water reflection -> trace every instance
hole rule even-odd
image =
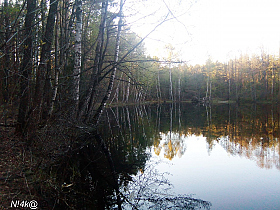
[[[127,202],[123,205],[124,209],[203,209],[210,209],[211,203],[203,200],[194,198],[188,195],[179,195],[172,192],[172,185],[170,181],[166,177],[167,173],[160,173],[156,168],[159,163],[154,161],[149,161],[149,164],[145,167],[145,171],[141,171],[135,176],[130,184],[123,189],[123,195],[126,195]]]
[[[48,169],[52,178],[49,182],[52,193],[49,197],[54,199],[50,202],[48,207],[54,209],[157,209],[210,209],[211,203],[200,199],[194,198],[188,195],[178,195],[170,190],[172,185],[166,177],[166,173],[159,173],[155,168],[159,163],[148,161],[150,153],[146,151],[146,147],[142,147],[138,144],[138,151],[135,147],[131,152],[130,140],[136,142],[135,139],[126,138],[122,136],[120,141],[108,141],[111,143],[110,148],[106,147],[101,136],[95,132],[85,134],[81,137],[84,143],[76,143],[67,155],[59,159]]]
[[[67,154],[60,158],[48,168],[50,175],[50,190],[52,194],[48,196],[54,199],[49,207],[53,209],[122,209],[122,206],[126,199],[125,195],[121,194],[121,189],[126,187],[135,175],[144,168],[149,156],[145,151],[145,147],[134,150],[128,146],[129,142],[124,142],[125,138],[112,139],[105,143],[100,135],[93,131],[87,133],[80,137]],[[107,148],[106,144],[110,144],[110,148]]]
[[[279,169],[279,155],[280,151],[279,146],[279,107],[267,106],[259,106],[255,105],[239,107],[235,105],[221,105],[212,107],[208,106],[204,107],[198,107],[187,104],[176,104],[175,107],[178,111],[176,116],[173,115],[174,109],[172,105],[161,107],[157,107],[155,127],[154,151],[158,156],[163,149],[165,157],[171,160],[174,156],[184,154],[185,150],[184,142],[182,137],[194,135],[206,137],[209,154],[217,142],[231,155],[238,155],[246,157],[257,162],[258,166],[264,168],[270,168],[274,166]]]
[[[127,143],[127,145],[134,149],[138,149],[139,147],[148,148],[147,154],[161,156],[177,164],[173,159],[176,157],[182,157],[190,153],[186,139],[194,136],[205,139],[208,155],[212,153],[215,148],[223,149],[231,156],[245,157],[249,160],[255,162],[259,167],[268,169],[277,168],[279,171],[279,134],[279,107],[250,105],[248,106],[227,105],[207,106],[195,106],[185,103],[180,104],[170,104],[147,106],[135,106],[116,108],[107,111],[107,123],[113,125],[110,115],[115,116],[117,115],[112,113],[118,113],[120,117],[114,118],[119,126],[119,134],[113,134],[125,139],[132,138],[134,143]],[[192,193],[192,191],[188,191],[188,187],[179,193]],[[188,177],[191,181],[202,176],[197,174],[193,178]],[[215,159],[214,164],[220,164],[221,159]],[[210,199],[205,196],[204,198],[212,201],[213,198]],[[203,164],[199,166],[204,168]],[[178,171],[179,174],[184,171]],[[190,167],[188,170],[193,171]],[[228,185],[227,181],[224,185]],[[220,189],[216,185],[215,188]],[[216,173],[221,173],[217,170]],[[234,169],[239,171],[241,169]],[[223,156],[218,157],[223,158]]]
[[[186,149],[184,143],[184,141],[185,135],[180,135],[179,133],[169,132],[166,134],[159,132],[161,141],[162,139],[161,143],[154,147],[154,150],[157,155],[160,155],[160,151],[161,151],[163,147],[164,153],[164,157],[170,159],[168,160],[172,160],[175,156],[181,157],[184,153]]]
[[[179,193],[170,191],[170,187],[173,183],[169,181],[166,174],[158,172],[155,163],[150,161],[152,156],[162,156],[168,161],[183,157],[191,154],[186,139],[195,137],[203,139],[207,146],[208,157],[216,149],[221,149],[232,156],[246,157],[249,161],[255,161],[259,167],[269,169],[276,168],[280,171],[280,152],[279,141],[280,133],[279,126],[280,116],[279,107],[273,106],[261,106],[253,105],[240,107],[236,105],[196,106],[186,103],[180,104],[170,104],[146,106],[136,106],[118,107],[107,109],[98,132],[90,132],[81,137],[73,147],[67,157],[58,160],[56,164],[51,166],[49,170],[55,180],[52,184],[55,197],[59,197],[60,202],[56,201],[53,205],[61,209],[69,207],[76,209],[118,209],[139,209],[144,208],[162,209],[166,208],[181,209],[210,208],[211,203],[186,195],[190,193],[187,188]],[[192,182],[198,185],[201,183],[192,181],[199,178],[197,174],[189,179],[181,182]],[[201,170],[205,172],[206,166],[201,165]],[[208,174],[199,173],[206,179]],[[221,159],[217,158],[214,163],[218,164]],[[180,164],[186,168],[186,162]],[[187,171],[193,171],[190,166]],[[186,173],[185,170],[177,173]],[[212,199],[201,197],[203,199]]]

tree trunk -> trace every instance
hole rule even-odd
[[[227,66],[228,68],[228,100],[230,100],[231,96],[230,98],[231,92],[231,70],[233,70],[233,63],[232,61],[232,65],[230,68],[230,64],[229,61]]]
[[[50,91],[52,86],[50,78],[51,72],[50,74],[51,67],[50,63],[51,59],[51,50],[54,33],[55,18],[57,11],[58,0],[51,0],[50,5],[45,32],[42,43],[42,49],[40,57],[40,62],[37,73],[36,78],[36,83],[34,101],[34,106],[32,116],[33,114],[34,123],[38,123],[41,119],[41,118],[46,119],[48,116],[50,105],[52,95]],[[44,100],[43,109],[42,107],[43,99]]]
[[[239,95],[238,91],[239,81],[239,74],[237,68],[237,61],[235,57],[235,64],[234,68],[235,76],[235,97],[237,102],[239,102]]]
[[[207,82],[207,86],[206,95],[206,99],[208,97],[209,89],[209,77],[208,75]]]
[[[271,91],[272,101],[274,101],[274,81],[275,83],[274,79],[275,81],[274,76],[274,60],[273,58],[272,65],[272,80]]]
[[[178,101],[181,102],[181,72],[179,73],[178,84]]]
[[[157,73],[158,73],[157,77],[158,76],[157,80],[158,84],[157,83],[157,88],[158,92],[157,90],[158,101],[160,101],[161,97],[161,92],[160,85],[160,81],[159,68]]]
[[[78,111],[79,97],[80,76],[81,70],[81,47],[82,27],[82,1],[80,0],[76,0],[76,26],[75,45],[75,56],[74,60],[73,81],[73,96],[72,94],[73,100],[73,111],[71,114],[74,120],[75,117],[76,119],[77,111]]]
[[[51,116],[52,113],[54,108],[54,104],[56,99],[58,88],[59,73],[59,69],[58,54],[58,22],[59,22],[58,19],[59,19],[58,17],[56,21],[55,32],[55,70],[54,83],[53,90],[52,94],[51,105],[48,115]],[[59,13],[57,13],[57,14],[59,18]]]
[[[122,16],[123,0],[120,0],[120,9],[119,14],[118,29],[117,33],[115,50],[114,61],[114,68],[112,72],[107,90],[105,95],[96,113],[93,118],[93,121],[95,125],[98,124],[100,118],[102,114],[103,110],[106,105],[107,100],[109,99],[111,94],[114,82],[116,70],[117,70],[119,55],[120,36],[121,29],[122,25]]]
[[[116,100],[117,105],[119,101],[119,89],[121,88],[119,88],[121,80],[123,76],[123,72],[121,72],[121,75],[118,83],[116,89],[114,96],[111,101],[110,104],[115,100]]]
[[[4,104],[7,104],[9,99],[8,81],[9,75],[10,54],[9,49],[9,43],[8,43],[10,36],[9,18],[8,7],[9,7],[8,0],[5,0],[4,3],[4,7],[5,15],[4,19],[6,31],[5,32],[5,36],[4,53],[5,53],[4,60],[4,74],[2,87],[3,89],[2,93],[3,95],[3,100]]]
[[[27,11],[25,19],[25,34],[26,38],[24,46],[25,46],[23,59],[21,64],[20,73],[21,77],[20,78],[20,101],[18,115],[17,123],[16,132],[21,134],[24,135],[26,134],[27,114],[28,109],[29,105],[30,84],[29,83],[30,77],[32,70],[32,27],[35,15],[36,4],[36,0],[27,0]]]
[[[88,88],[85,95],[84,101],[82,101],[82,103],[78,114],[79,114],[78,118],[80,119],[86,112],[86,118],[90,118],[94,103],[95,93],[95,89],[99,79],[99,75],[101,72],[101,68],[103,63],[102,58],[102,51],[104,39],[104,34],[106,22],[106,17],[108,4],[108,0],[104,0],[103,2],[102,0],[101,21],[99,26],[99,30],[95,52],[95,57],[94,61],[93,70],[89,84]]]
[[[172,75],[171,66],[169,63],[169,75],[170,89],[170,99],[173,103],[174,98],[173,100],[173,89],[172,85],[173,87],[172,80]]]
[[[125,102],[127,103],[129,99],[130,91],[130,84],[131,80],[129,77],[127,86],[126,97]]]
[[[210,101],[212,97],[212,79],[210,82],[210,87],[209,100]]]

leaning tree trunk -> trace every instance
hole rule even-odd
[[[95,56],[92,75],[91,76],[90,82],[83,101],[82,101],[78,115],[79,120],[80,119],[86,114],[88,119],[91,115],[91,111],[93,107],[93,105],[95,94],[95,88],[98,83],[99,75],[101,71],[100,67],[101,67],[103,63],[102,57],[102,51],[104,39],[104,34],[106,21],[106,17],[108,4],[108,0],[102,1],[101,19],[99,27],[99,30],[95,52]]]
[[[27,11],[25,19],[25,33],[26,39],[24,45],[25,46],[23,59],[21,64],[20,73],[20,80],[21,78],[20,85],[20,103],[18,113],[16,132],[21,134],[24,135],[26,134],[27,114],[28,109],[29,105],[29,96],[30,90],[29,92],[30,85],[29,83],[30,77],[32,70],[32,26],[34,21],[36,5],[36,0],[27,0]]]
[[[115,93],[111,100],[110,105],[116,98],[116,102],[118,105],[119,99],[119,91],[120,87],[118,86],[120,86],[120,82],[121,82],[123,76],[123,72],[122,72],[118,83],[116,88],[115,89]]]
[[[51,106],[51,100],[52,96],[51,91],[51,80],[50,76],[51,66],[50,62],[51,58],[51,52],[52,44],[54,33],[55,17],[57,12],[58,0],[51,0],[50,5],[45,32],[42,42],[42,49],[40,57],[40,62],[37,73],[36,78],[36,83],[34,101],[34,106],[32,112],[32,117],[35,124],[39,122],[42,118],[45,119],[48,117],[49,110]],[[44,100],[44,105],[42,109],[43,100]]]
[[[116,70],[117,70],[119,55],[120,36],[121,29],[122,25],[122,16],[123,0],[121,0],[120,3],[119,19],[118,24],[118,29],[117,33],[115,50],[114,61],[114,68],[112,72],[107,90],[105,95],[96,113],[93,118],[93,120],[94,124],[98,124],[100,118],[102,114],[103,110],[106,105],[107,101],[110,97],[112,90],[114,82]]]

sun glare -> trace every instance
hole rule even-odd
[[[164,57],[163,49],[166,44],[171,43],[181,55],[181,60],[190,60],[191,64],[202,63],[210,57],[214,60],[218,60],[222,62],[235,57],[242,53],[257,54],[264,50],[272,54],[278,55],[279,51],[280,31],[279,23],[280,15],[279,10],[280,6],[280,2],[275,0],[229,0],[225,1],[221,0],[200,0],[191,7],[188,5],[182,5],[174,9],[173,14],[179,17],[161,25],[146,41],[146,47],[150,55]],[[145,19],[146,23],[143,27],[134,28],[137,33],[143,35],[148,33],[148,24],[153,22],[163,16],[167,11],[162,4],[162,0],[158,0],[158,7],[146,8],[147,13],[155,12],[155,15]]]

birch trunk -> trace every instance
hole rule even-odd
[[[79,97],[80,93],[79,92],[80,81],[81,65],[81,47],[82,27],[82,1],[80,0],[76,0],[76,25],[75,44],[75,56],[74,60],[73,79],[73,91],[72,95],[73,99],[73,113],[71,113],[73,118],[76,118],[77,112],[78,111]]]
[[[212,79],[210,82],[210,88],[209,101],[209,103],[212,97]]]
[[[116,103],[120,102],[119,101],[119,89],[120,83],[122,79],[123,75],[123,73],[122,71],[120,78],[119,82],[118,82],[114,96],[111,101],[110,104],[116,99]]]
[[[159,69],[158,72],[158,102],[161,98],[161,93],[160,82],[160,78]]]
[[[108,0],[106,0],[102,2],[101,18],[101,21],[99,26],[99,30],[95,52],[95,57],[94,61],[93,70],[90,81],[88,89],[87,89],[85,98],[81,105],[78,118],[80,118],[86,114],[84,113],[87,113],[87,117],[88,119],[91,115],[91,114],[93,107],[95,95],[95,87],[98,83],[98,76],[101,72],[100,68],[101,68],[103,62],[101,59],[103,45],[104,39],[104,34],[106,21],[106,17],[108,4]]]
[[[47,21],[45,32],[42,42],[42,49],[40,57],[40,62],[37,73],[36,78],[36,82],[34,100],[34,104],[32,116],[34,123],[38,123],[42,117],[45,118],[47,117],[48,110],[51,98],[50,89],[51,85],[50,81],[50,77],[51,73],[50,74],[51,66],[50,68],[51,52],[54,33],[55,17],[57,12],[58,0],[50,0],[50,6]],[[42,108],[43,99],[44,101],[44,107]]]
[[[274,59],[272,62],[272,80],[271,91],[272,101],[274,101],[274,79],[275,81],[274,76]]]
[[[115,52],[114,59],[114,68],[112,72],[107,90],[105,95],[96,113],[93,118],[93,120],[94,124],[98,124],[100,118],[102,114],[103,110],[106,105],[107,100],[109,99],[111,94],[114,82],[116,70],[117,70],[119,55],[120,36],[121,29],[122,25],[122,16],[123,0],[120,0],[120,6],[119,15],[118,28],[116,40]]]
[[[228,70],[229,74],[228,87],[228,100],[232,99],[231,98],[230,94],[231,96],[231,74],[230,76],[231,69],[233,72],[233,63],[232,61],[232,65],[230,69],[230,65],[228,62]]]
[[[181,101],[181,72],[178,79],[178,99],[180,103]]]
[[[173,98],[173,90],[172,85],[173,87],[172,80],[172,73],[170,63],[169,65],[169,74],[170,88],[170,98],[172,101],[172,103],[174,99]]]
[[[126,94],[126,98],[125,102],[127,103],[129,98],[130,90],[130,84],[131,80],[129,77],[128,81]]]
[[[59,19],[58,17],[56,21],[55,32],[55,74],[53,90],[52,95],[51,104],[48,115],[51,116],[52,113],[54,108],[54,104],[56,99],[58,89],[59,73],[58,55],[58,21],[59,23],[58,19]],[[57,13],[57,14],[59,18],[59,13]]]
[[[208,97],[209,87],[209,77],[208,75],[207,82],[207,86],[206,95],[206,99]]]

